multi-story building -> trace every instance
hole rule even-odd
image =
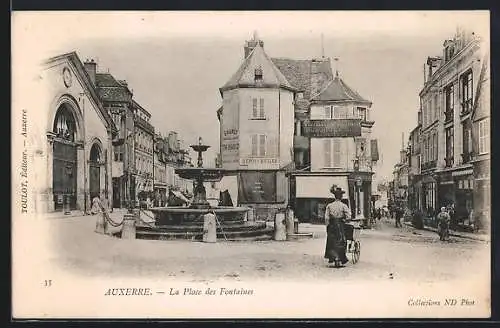
[[[366,217],[370,215],[371,182],[373,160],[378,158],[377,142],[370,137],[374,122],[369,120],[371,103],[345,84],[337,73],[334,77],[329,59],[298,60],[283,58],[271,58],[264,52],[264,42],[255,37],[244,46],[245,59],[239,69],[220,91],[223,97],[223,105],[217,112],[220,124],[221,159],[222,167],[233,171],[235,175],[232,184],[228,184],[228,190],[237,196],[238,204],[257,208],[257,216],[268,217],[281,207],[289,205],[296,209],[296,216],[303,221],[322,217],[328,200],[332,196],[329,191],[333,183],[346,190],[346,195],[355,216]]]
[[[491,169],[490,162],[490,108],[491,104],[490,99],[490,77],[489,50],[486,49],[479,78],[475,101],[471,114],[472,128],[472,137],[473,141],[472,146],[471,161],[473,164],[474,185],[473,192],[473,207],[474,213],[471,220],[479,220],[478,227],[489,231],[491,223],[491,184],[490,173]]]
[[[136,176],[136,184],[135,191],[136,200],[145,200],[148,196],[151,197],[154,189],[153,178],[153,166],[154,138],[155,132],[154,127],[149,122],[151,114],[134,100],[132,100],[134,119],[135,156]],[[139,197],[139,196],[144,194],[146,196]]]
[[[156,134],[154,144],[154,152],[153,156],[154,166],[153,176],[154,180],[154,190],[155,206],[165,206],[167,197],[168,182],[167,175],[167,141],[160,135]]]
[[[28,167],[45,168],[44,172],[25,172],[36,194],[33,204],[35,212],[42,213],[66,210],[90,211],[92,197],[113,198],[113,191],[111,187],[112,167],[112,143],[117,133],[116,127],[101,101],[95,89],[95,75],[87,72],[84,65],[75,52],[65,54],[50,58],[44,62],[31,90],[35,94],[39,93],[38,110],[30,114],[29,126],[33,135],[31,142],[33,157],[25,157],[23,161],[33,163]],[[21,104],[29,100],[19,99]]]
[[[422,209],[421,204],[422,203],[421,196],[422,197],[420,176],[421,172],[421,160],[420,127],[421,129],[420,118],[421,116],[419,111],[418,120],[418,125],[410,132],[409,141],[409,147],[408,164],[409,168],[408,175],[408,206],[411,211],[420,210]]]
[[[118,130],[118,137],[117,141],[113,143],[112,166],[113,170],[112,183],[113,194],[112,203],[113,207],[126,207],[135,201],[135,171],[134,140],[133,136],[134,132],[134,119],[132,99],[132,93],[126,81],[115,79],[109,72],[105,73],[98,73],[97,63],[93,61],[89,61],[84,64],[88,73],[95,82],[97,92],[107,112],[112,118]]]
[[[293,161],[294,94],[296,90],[264,51],[264,42],[255,36],[245,44],[243,62],[233,76],[220,88],[223,104],[217,112],[220,124],[220,150],[223,168],[232,171],[232,176],[225,176],[221,182],[221,190],[227,189],[235,203],[254,208],[257,216],[264,219],[271,218],[278,209],[286,207],[288,198],[287,178],[285,176],[285,170]]]
[[[404,209],[408,208],[409,192],[410,164],[411,154],[411,145],[405,146],[404,139],[404,135],[402,141],[402,147],[400,151],[400,155],[399,162],[394,165],[393,176],[393,204]]]
[[[422,122],[420,138],[421,142],[422,164],[421,168],[422,198],[422,205],[429,215],[433,215],[439,207],[454,204],[458,221],[468,217],[473,207],[473,190],[474,182],[472,158],[471,154],[472,146],[472,125],[471,114],[475,105],[474,96],[477,92],[479,79],[483,58],[481,54],[480,39],[472,33],[464,30],[458,30],[454,38],[444,42],[442,56],[428,57],[426,79],[420,94]]]

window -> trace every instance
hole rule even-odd
[[[445,88],[445,121],[448,121],[453,119],[454,107],[454,86],[455,85],[451,84]]]
[[[446,159],[445,157],[446,166],[449,167],[453,165],[454,147],[454,129],[455,128],[451,127],[445,130],[446,138]]]
[[[114,156],[114,161],[123,161],[124,145],[119,145],[121,146],[116,146],[113,148]]]
[[[332,119],[333,117],[333,106],[325,106],[324,109],[325,110],[324,114],[324,118],[327,119]]]
[[[254,75],[255,81],[262,81],[263,77],[263,72],[261,67],[256,67],[254,71]]]
[[[332,106],[332,118],[340,119],[347,118],[348,116],[348,111],[347,107],[343,106],[336,107]]]
[[[324,167],[333,167],[338,168],[342,167],[342,144],[343,140],[340,138],[327,138],[329,139],[324,139],[323,143],[324,149]]]
[[[361,107],[357,107],[358,114],[358,118],[359,118],[363,121],[367,121],[367,112],[366,108]]]
[[[473,94],[472,96],[473,91],[472,86],[472,70],[469,70],[469,71],[463,74],[460,79],[461,83],[461,98],[462,112],[464,113],[469,112],[472,108],[472,100]]]
[[[468,120],[463,123],[462,127],[463,135],[463,153],[463,162],[467,162],[470,160],[469,155],[472,149],[471,125],[470,120]]]
[[[439,117],[439,110],[440,112],[439,98],[437,92],[434,96],[434,100],[433,113],[433,121],[437,120]]]
[[[253,98],[252,101],[252,119],[265,119],[264,100],[263,98]]]
[[[434,149],[433,160],[437,160],[438,156],[438,135],[436,131],[434,134]]]
[[[428,158],[428,161],[432,161],[433,160],[434,152],[434,135],[430,135],[429,138]]]
[[[266,135],[258,134],[256,134],[251,136],[252,149],[251,152],[252,156],[259,157],[265,157],[266,155]]]
[[[480,121],[478,125],[478,132],[479,154],[489,153],[489,147],[490,149],[489,140],[489,121],[490,120],[487,119]]]

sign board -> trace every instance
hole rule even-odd
[[[265,203],[276,202],[276,172],[241,172],[238,176],[238,197],[239,203]]]
[[[340,188],[344,191],[343,198],[349,199],[349,193],[347,176],[296,176],[296,198],[333,198],[334,196],[330,192],[330,188],[334,185]]]
[[[354,137],[361,136],[361,119],[323,119],[321,120],[307,120],[303,121],[302,130],[302,135],[309,137]]]
[[[245,168],[248,169],[279,169],[279,164],[280,162],[278,158],[264,158],[252,157],[249,157],[245,158],[241,158],[239,162],[240,166]]]
[[[239,130],[233,127],[224,129],[222,132],[221,147],[221,155],[223,167],[228,164],[237,164],[239,155]]]

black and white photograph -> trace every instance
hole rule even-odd
[[[490,13],[486,11],[91,11],[13,11],[12,25],[12,318],[74,319],[291,318],[342,319],[377,318],[490,318],[491,312],[490,98]]]

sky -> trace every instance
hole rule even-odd
[[[15,54],[29,48],[30,59],[76,51],[82,61],[92,58],[98,62],[98,71],[111,73],[118,79],[127,80],[136,100],[152,114],[151,122],[159,133],[166,135],[171,130],[176,130],[187,145],[197,142],[198,135],[211,147],[205,158],[208,167],[213,165],[219,142],[216,111],[223,101],[218,90],[242,64],[244,41],[250,39],[255,31],[264,42],[264,49],[269,56],[302,59],[321,57],[323,48],[325,57],[338,58],[338,70],[345,83],[373,102],[371,116],[375,123],[371,137],[378,139],[381,158],[377,166],[376,180],[390,179],[394,165],[399,159],[403,133],[406,141],[409,133],[416,125],[419,100],[418,95],[424,80],[424,64],[428,56],[441,55],[444,40],[453,37],[458,25],[467,28],[489,39],[489,13],[482,11],[460,12],[341,12],[305,12],[75,12],[15,13],[13,17],[13,64],[16,65]]]

